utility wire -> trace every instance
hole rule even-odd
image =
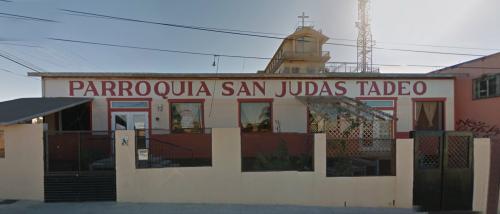
[[[214,53],[199,52],[185,51],[167,49],[151,48],[145,47],[114,44],[106,43],[94,42],[78,40],[74,40],[58,38],[48,38],[49,40],[65,42],[78,43],[96,45],[114,47],[116,47],[134,49],[153,51],[167,52],[174,53],[188,54],[195,55],[213,56],[215,55],[230,58],[238,58],[257,59],[272,60],[270,59],[272,58],[268,57],[246,56],[238,55],[218,54]]]
[[[0,58],[4,58],[5,59],[21,66],[28,69],[38,73],[40,73],[39,69],[34,68],[26,63],[20,62],[22,60],[17,60],[12,58],[14,57],[8,56],[8,55],[4,53],[0,53]]]
[[[218,28],[198,26],[194,26],[180,25],[172,24],[172,27],[193,27],[190,29],[197,30],[207,30],[215,32],[224,33],[242,33],[237,35],[252,36],[257,36],[265,38],[282,39],[286,39],[286,37],[264,36],[257,34],[273,35],[277,35],[286,36],[286,34],[278,33],[234,29],[224,28]],[[407,43],[385,42],[377,42],[380,43],[387,44],[406,45],[426,47],[441,48],[466,49],[476,50],[491,51],[500,51],[500,49],[490,48],[467,47],[425,44]],[[143,20],[138,20],[104,15],[71,10],[61,9],[71,15],[78,16],[100,18],[117,19],[125,21],[141,21]],[[0,13],[0,17],[9,18],[15,18],[24,20],[35,21],[53,22],[58,23],[58,21],[54,20],[40,18],[8,13]],[[421,51],[423,50],[399,49],[374,47],[374,49],[390,50],[399,51],[409,51],[423,53],[448,54],[455,55],[478,56],[483,56],[476,54],[459,54],[451,52]],[[354,47],[358,46],[350,44],[332,43],[330,42],[325,44],[341,46]],[[340,38],[328,38],[332,40],[349,41],[356,42],[357,40],[352,39]],[[152,22],[148,21],[144,21],[145,23],[152,24],[168,24],[166,23]],[[0,0],[4,2],[13,2],[8,0]]]
[[[236,32],[232,31],[213,28],[185,25],[175,24],[159,22],[151,21],[136,19],[128,18],[113,16],[106,15],[79,11],[64,9],[59,9],[70,14],[81,14],[91,16],[98,18],[114,19],[117,20],[134,22],[148,24],[152,24],[165,26],[183,28],[195,30],[198,30],[214,32],[231,34],[238,35],[247,36],[251,36],[264,38],[279,39],[286,39],[283,37],[264,35],[255,34],[240,32]]]
[[[478,50],[491,51],[500,51],[500,49],[492,48],[467,47],[457,46],[438,45],[432,44],[407,43],[377,41],[377,43],[387,44],[404,45],[417,46],[426,47],[441,48],[464,49]],[[217,30],[237,32],[250,33],[260,34],[275,35],[282,36],[286,36],[289,34],[277,33],[273,32],[253,31],[236,29],[222,28],[207,27],[197,26],[193,26],[193,27],[210,29]],[[99,18],[104,18],[115,19],[110,17],[106,17],[100,14],[96,14],[78,11],[63,9],[59,9],[71,15],[75,16],[79,16]],[[343,41],[358,42],[354,39],[340,38],[331,37],[328,39],[333,40]]]
[[[0,41],[0,45],[15,46],[26,47],[39,48],[42,46],[33,45],[23,44],[19,44],[4,42]]]
[[[425,47],[440,48],[457,49],[472,50],[491,51],[500,51],[500,49],[494,48],[473,47],[454,46],[443,45],[429,44],[411,43],[392,42],[382,42],[376,41],[376,43],[387,44],[401,45],[416,46]]]
[[[186,51],[167,49],[151,48],[145,47],[124,45],[107,43],[95,42],[57,38],[47,38],[51,40],[63,42],[84,44],[104,46],[111,47],[125,48],[130,49],[135,49],[151,51],[155,51],[172,53],[187,54],[193,55],[212,56],[222,57],[233,58],[251,59],[266,60],[270,60],[273,58],[267,57],[252,56],[236,55],[232,55],[216,53],[204,52]],[[407,65],[397,64],[372,64],[378,66],[385,66],[389,67],[391,66],[396,67],[394,66],[403,67],[420,67],[439,68],[452,67],[454,66],[436,65],[423,65],[411,64]],[[328,64],[354,65],[358,62],[349,62],[332,61],[325,63]],[[500,70],[500,67],[480,67],[458,66],[461,68],[486,69],[496,69]]]
[[[1,68],[0,67],[0,71],[1,71],[17,76],[21,77],[28,78],[36,80],[38,80],[38,79],[33,77],[20,74],[7,69]]]
[[[425,47],[440,48],[464,49],[491,51],[500,51],[500,49],[490,48],[467,47],[455,46],[440,45],[430,44],[408,43],[392,42],[377,41],[377,43],[386,44],[402,45],[417,46]],[[247,33],[260,34],[271,35],[284,36],[288,36],[288,34],[279,33],[271,32],[255,31],[235,29],[223,28],[208,27],[198,26],[192,26],[192,27],[208,29],[215,30],[227,31],[236,32]],[[85,12],[77,11],[73,10],[61,9],[62,11],[66,12],[71,15],[76,16],[88,17],[99,18],[103,18],[114,19],[114,18],[102,16],[101,15],[93,14]],[[338,38],[334,37],[329,37],[330,40],[346,41],[353,42],[357,42],[357,39]]]
[[[25,20],[39,21],[44,22],[50,22],[57,23],[58,21],[47,19],[40,18],[27,16],[15,14],[6,13],[0,12],[0,15],[3,15],[8,17],[24,19]]]
[[[77,14],[81,15],[92,16],[96,18],[101,18],[117,20],[133,22],[147,24],[151,24],[172,27],[204,31],[236,35],[245,36],[273,39],[285,40],[290,38],[285,37],[266,35],[252,33],[242,32],[238,32],[230,30],[224,30],[215,28],[211,28],[198,26],[194,26],[177,24],[152,21],[137,19],[114,16],[80,11],[64,9],[59,9],[70,14]],[[393,51],[407,52],[420,53],[432,54],[449,55],[468,56],[481,57],[486,55],[465,53],[449,52],[436,51],[407,49],[395,48],[373,47],[375,49]],[[328,42],[324,44],[339,46],[352,47],[357,47],[357,45],[351,44],[336,43]]]
[[[210,119],[212,115],[214,99],[216,95],[215,91],[217,82],[217,79],[215,79],[213,84],[212,91],[213,95],[211,99],[209,115],[209,117]],[[213,66],[217,67],[216,68],[215,71],[215,75],[217,76],[219,72],[219,64],[220,56],[216,55],[214,55],[214,59]]]

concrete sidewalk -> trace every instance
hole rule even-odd
[[[277,205],[236,205],[214,204],[175,204],[153,203],[127,203],[105,202],[60,203],[48,203],[29,201],[19,201],[12,204],[0,204],[0,214],[20,213],[50,214],[64,213],[79,214],[102,213],[136,213],[145,214],[152,213],[181,214],[196,214],[200,213],[209,214],[231,214],[235,213],[240,214],[279,214],[283,213],[290,214],[327,214],[337,213],[341,214],[368,213],[366,214],[417,213],[410,209],[382,208],[342,208],[320,207],[299,206]]]

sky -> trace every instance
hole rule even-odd
[[[41,71],[50,72],[157,72],[178,73],[193,72],[212,73],[216,71],[212,64],[215,57],[100,46],[56,41],[47,38],[55,38],[184,51],[264,57],[271,57],[282,41],[275,39],[250,37],[132,22],[71,15],[61,9],[74,10],[157,22],[272,33],[275,37],[291,34],[299,24],[298,16],[303,12],[310,17],[307,21],[328,36],[332,43],[354,44],[358,34],[355,25],[357,18],[357,0],[351,0],[132,0],[0,0],[0,53]],[[500,51],[500,0],[372,0],[370,9],[372,34],[376,44],[373,56],[374,64],[395,65],[399,66],[380,66],[381,72],[419,73],[432,71],[438,68],[412,65],[430,65],[447,66],[473,59],[478,57],[447,54],[435,54],[385,50],[379,48],[391,48],[479,55],[488,55]],[[26,77],[28,69],[8,60],[0,58],[0,101],[23,97],[41,97],[40,78]],[[266,67],[267,60],[230,58],[220,57],[218,73],[253,73]],[[356,48],[325,44],[324,50],[330,51],[331,61],[356,62]],[[52,20],[57,22],[46,22],[11,18],[4,14],[14,14]],[[460,48],[438,47],[434,46],[452,46]],[[420,47],[418,44],[433,45]]]

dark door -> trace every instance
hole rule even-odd
[[[443,132],[439,131],[416,131],[414,137],[414,159],[415,157],[414,166],[414,186],[413,195],[414,205],[420,206],[425,210],[440,210],[441,204],[441,185],[442,163],[442,155],[441,157],[442,150]]]
[[[471,133],[457,132],[446,132],[445,136],[444,147],[443,165],[442,210],[472,210],[473,176],[473,137]]]
[[[414,153],[414,188],[413,195],[414,205],[420,206],[425,211],[454,210],[472,210],[472,177],[473,179],[472,158],[473,138],[470,133],[460,132],[426,131],[418,131],[414,133],[415,146]]]
[[[45,165],[44,188],[46,202],[83,201],[111,201],[116,200],[116,181],[113,132],[103,131],[58,131],[58,132],[45,132]]]

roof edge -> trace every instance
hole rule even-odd
[[[334,73],[312,74],[283,74],[251,73],[217,73],[219,74],[211,73],[136,73],[92,72],[29,72],[28,76],[38,77],[69,78],[79,77],[80,78],[101,78],[105,77],[120,78],[165,78],[184,79],[195,78],[218,79],[243,79],[256,78],[260,79],[264,78],[273,79],[308,79],[331,78],[351,78],[355,79],[372,78],[382,78],[403,79],[408,78],[431,79],[451,79],[455,77],[450,74],[428,73]]]
[[[500,52],[499,52],[488,55],[463,62],[453,65],[443,68],[429,72],[429,74],[439,74],[439,72],[446,70],[458,68],[463,65],[470,64],[468,63],[473,63],[477,61],[484,60],[486,59],[500,54]]]
[[[63,107],[57,108],[50,111],[45,112],[41,113],[35,114],[21,118],[14,120],[6,122],[0,122],[0,126],[5,126],[17,124],[21,122],[29,120],[34,118],[39,117],[50,114],[70,108],[89,102],[90,102],[94,99],[92,98],[83,97],[79,97],[74,99],[82,99],[81,101],[70,104]],[[41,97],[44,98],[48,98],[46,97]],[[63,97],[66,98],[70,98],[68,97]]]

